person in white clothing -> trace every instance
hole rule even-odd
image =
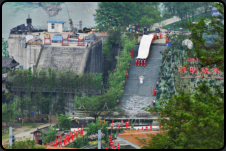
[[[144,77],[143,76],[139,76],[140,84],[143,84],[143,81]]]

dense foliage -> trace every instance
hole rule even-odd
[[[97,28],[101,30],[101,31],[105,31],[109,29],[112,29],[118,26],[123,26],[124,28],[129,26],[129,24],[137,24],[139,23],[142,27],[145,26],[149,28],[151,26],[159,21],[160,17],[159,2],[99,2],[98,5],[98,9],[96,9],[96,14],[94,14],[95,18],[95,21],[97,25]],[[144,20],[147,19],[146,21]]]
[[[131,60],[130,54],[129,53],[131,49],[132,49],[136,42],[136,40],[132,40],[128,37],[126,35],[123,39],[122,46],[123,46],[123,50],[119,52],[119,56],[116,56],[117,61],[117,65],[113,72],[109,72],[109,76],[106,88],[107,91],[100,95],[96,96],[89,97],[84,94],[80,97],[75,96],[75,100],[74,98],[75,104],[75,108],[78,108],[83,106],[83,109],[90,112],[90,115],[96,118],[104,112],[106,113],[104,114],[111,113],[115,108],[117,103],[116,102],[119,97],[120,97],[124,87],[123,81],[125,78],[126,70],[130,70],[128,65]],[[104,108],[105,104],[107,105],[107,108]]]
[[[164,2],[163,5],[166,10],[165,9],[165,13],[166,11],[175,16],[179,16],[179,18],[184,22],[182,23],[187,23],[188,21],[193,22],[195,18],[195,15],[200,14],[198,13],[205,12],[203,15],[207,14],[208,9],[209,11],[210,6],[213,6],[213,2]],[[202,6],[202,10],[201,8]],[[186,20],[183,20],[184,19]]]
[[[46,132],[43,128],[42,131],[42,139],[44,144],[49,143],[52,141],[54,141],[56,138],[56,133],[57,133],[56,129],[50,126],[49,125],[49,129],[46,135]]]
[[[224,95],[221,89],[218,87],[215,89],[216,93],[215,95],[211,92],[205,82],[197,87],[195,92],[184,92],[180,91],[178,95],[174,95],[174,97],[167,102],[163,100],[160,101],[160,105],[164,105],[164,108],[160,109],[161,113],[170,118],[169,121],[162,116],[160,120],[161,121],[162,129],[168,129],[168,133],[166,135],[154,136],[151,142],[149,142],[149,145],[144,147],[146,149],[218,149],[224,146]],[[153,112],[156,108],[149,108],[147,111]]]
[[[7,126],[7,122],[11,122],[14,121],[18,113],[17,109],[16,102],[13,102],[8,104],[6,103],[2,103],[2,121],[5,121],[6,123]]]
[[[36,142],[32,141],[34,140],[27,139],[26,141],[18,141],[13,143],[12,148],[13,149],[44,149],[47,147],[38,145],[37,146]]]
[[[63,129],[64,130],[71,130],[71,118],[70,120],[68,115],[66,115],[66,116],[62,114],[61,113],[58,117],[57,115],[57,120],[59,124],[58,125],[59,130]]]
[[[212,17],[208,20],[204,18],[200,19],[200,21],[196,24],[192,24],[188,23],[186,27],[192,30],[193,36],[192,35],[191,39],[193,42],[194,47],[192,51],[188,50],[188,54],[193,57],[198,58],[200,61],[198,67],[206,67],[208,66],[209,68],[216,67],[216,65],[219,69],[224,71],[224,63],[223,65],[224,59],[224,23],[222,23],[224,16],[224,7],[222,3],[215,3],[215,6],[222,15],[216,17],[214,16]],[[206,43],[209,39],[210,38],[212,42],[212,44],[208,45]]]
[[[9,58],[8,45],[8,41],[7,40],[3,40],[2,38],[2,58]],[[4,70],[2,67],[2,74],[7,72],[7,71],[4,67]]]
[[[88,120],[87,123],[87,133],[88,137],[89,135],[98,133],[98,130],[101,130],[101,133],[105,134],[103,140],[108,141],[109,138],[108,133],[108,126],[109,126],[108,122],[105,122],[105,120],[101,120],[98,118],[97,117],[96,123],[88,123]]]
[[[101,89],[101,87],[102,75],[97,73],[94,74],[90,73],[91,74],[86,73],[79,75],[76,74],[76,72],[65,69],[64,70],[60,70],[58,74],[57,74],[55,69],[52,69],[50,73],[49,71],[48,74],[45,69],[40,70],[40,71],[37,69],[32,73],[30,81],[29,78],[29,74],[28,70],[21,70],[19,69],[17,73],[15,75],[13,79],[11,79],[12,85],[14,87],[25,87],[28,83],[28,79],[31,83],[31,87],[40,88],[49,88],[51,83],[51,88],[61,88],[80,89]]]
[[[157,110],[162,113],[158,120],[161,122],[162,130],[167,129],[166,134],[160,134],[156,136],[151,136],[152,140],[147,143],[149,145],[142,147],[146,149],[218,149],[223,147],[224,143],[224,93],[218,82],[220,80],[210,80],[208,84],[205,79],[199,79],[200,81],[199,85],[195,87],[193,91],[186,91],[187,89],[176,89],[177,93],[170,98],[169,95],[158,100],[159,106],[152,107],[148,106],[145,110],[152,113]],[[221,40],[223,34],[219,34],[219,39],[214,42],[217,44],[209,49],[204,43],[205,40],[201,36],[203,32],[208,32],[205,29],[204,19],[202,19],[195,25],[189,25],[188,28],[192,29],[194,33],[194,37],[191,38],[194,42],[192,50],[186,49],[181,46],[181,37],[178,39],[174,39],[170,36],[170,42],[172,41],[176,42],[171,46],[171,50],[167,49],[162,54],[166,53],[165,52],[180,56],[181,60],[175,62],[187,67],[190,64],[185,62],[184,56],[191,57],[196,57],[203,62],[196,64],[192,64],[192,66],[199,67],[219,67],[224,68],[224,65],[219,63],[224,59],[222,50],[224,46]],[[209,25],[218,32],[224,33],[222,24],[214,24],[211,22],[220,23],[213,18],[212,18]],[[222,13],[223,8],[221,4],[215,4],[218,9]],[[208,62],[207,57],[214,57],[215,62]],[[170,76],[165,76],[161,73],[165,80],[170,78]],[[181,81],[179,75],[175,81]],[[167,60],[167,56],[163,55],[163,59]],[[175,53],[172,49],[179,48]],[[168,82],[167,82],[162,85],[168,85]],[[196,54],[201,54],[200,57]],[[208,33],[215,33],[213,31]],[[189,51],[191,53],[184,53]],[[167,116],[169,120],[165,118]],[[165,89],[163,92],[166,93]],[[168,62],[172,59],[170,58]],[[183,86],[186,88],[186,85]]]

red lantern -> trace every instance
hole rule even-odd
[[[152,131],[152,126],[150,126],[150,131]]]
[[[111,140],[110,145],[111,146],[113,146],[113,142]]]
[[[120,133],[117,134],[120,135]]]
[[[48,146],[48,143],[46,143],[46,146]]]
[[[118,146],[118,150],[120,148],[120,144],[118,142],[117,148]]]
[[[105,149],[108,149],[106,146]]]
[[[146,131],[148,131],[148,127],[146,125]]]
[[[146,66],[146,60],[144,60],[144,66]]]
[[[38,140],[36,140],[36,143],[38,143]]]
[[[37,135],[34,136],[37,137]]]
[[[110,138],[112,138],[112,135],[110,133]]]
[[[138,130],[139,132],[139,127]]]
[[[138,61],[138,66],[140,66],[140,58]]]
[[[143,128],[142,126],[142,130],[145,130]]]
[[[115,145],[114,147],[113,145],[113,149],[116,149]]]
[[[161,132],[161,125],[159,125],[159,128]]]

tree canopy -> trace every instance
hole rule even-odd
[[[161,100],[159,104],[165,108],[159,108],[161,114],[161,120],[162,129],[167,129],[167,133],[156,136],[152,136],[153,139],[149,142],[149,145],[144,147],[146,149],[218,149],[224,146],[224,95],[221,89],[217,88],[215,89],[216,94],[214,95],[209,89],[205,82],[197,87],[195,92],[189,93],[180,91],[179,95],[174,95],[173,98],[167,101]],[[152,108],[148,107],[147,111],[154,112],[156,109],[156,107]],[[163,115],[170,118],[168,121]]]
[[[101,2],[99,3],[98,4],[98,9],[96,9],[96,14],[94,14],[95,18],[95,21],[98,27],[105,30],[109,28],[112,29],[113,27],[120,26],[127,26],[130,24],[141,24],[141,26],[144,26],[149,27],[160,20],[160,12],[158,8],[160,2]],[[148,18],[148,22],[143,21]]]
[[[216,17],[214,16],[212,17],[208,20],[204,18],[200,19],[200,21],[195,24],[188,23],[185,27],[192,31],[193,35],[190,39],[193,43],[193,48],[192,50],[188,50],[188,55],[199,59],[200,61],[198,67],[207,67],[211,68],[214,67],[218,67],[219,69],[224,71],[224,63],[223,65],[224,59],[224,23],[222,23],[222,21],[224,17],[224,8],[222,3],[215,3],[215,6],[222,15]],[[207,42],[210,40],[212,44],[208,46]]]
[[[218,149],[223,147],[224,143],[224,92],[219,88],[221,87],[215,84],[212,91],[204,80],[193,92],[185,92],[178,89],[179,94],[175,95],[171,98],[159,100],[159,106],[152,107],[148,106],[145,110],[152,113],[156,111],[160,111],[161,115],[159,118],[163,132],[166,128],[166,134],[160,134],[156,136],[151,136],[152,140],[147,143],[149,144],[142,148],[149,149]],[[207,30],[205,19],[201,19],[198,23],[194,25],[188,24],[188,28],[192,29],[193,35],[191,38],[194,43],[192,51],[188,52],[190,55],[198,58],[202,61],[198,66],[214,66],[223,69],[225,64],[220,64],[220,61],[223,61],[224,58],[223,53],[224,43],[222,42],[224,33],[223,24],[220,23],[222,18],[220,15],[217,20],[216,18],[212,17],[209,24],[209,28]],[[203,33],[213,34],[218,32],[218,39],[216,38],[213,45],[209,47],[205,45],[205,40],[202,36]],[[219,9],[219,12],[223,14],[223,5],[220,3],[214,5]],[[215,60],[210,61],[211,56]],[[164,118],[168,117],[169,119]]]

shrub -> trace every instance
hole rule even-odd
[[[170,18],[170,13],[164,13],[163,16],[165,18]]]

